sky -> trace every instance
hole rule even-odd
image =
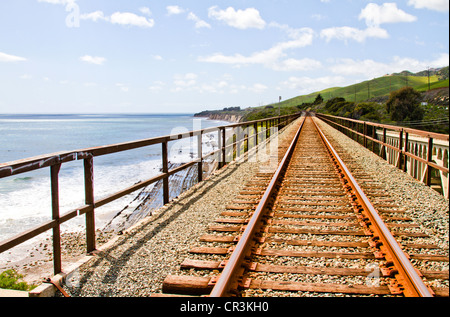
[[[242,108],[265,105],[332,87],[342,87],[391,73],[406,70],[415,72],[449,65],[449,0],[406,0],[391,2],[372,0],[172,0],[0,0],[0,113],[192,113],[238,106]]]

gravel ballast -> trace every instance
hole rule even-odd
[[[201,235],[205,233],[207,228],[221,212],[226,210],[226,206],[257,173],[268,168],[275,161],[270,155],[270,148],[278,145],[282,139],[298,126],[298,120],[280,132],[277,139],[269,140],[267,145],[256,155],[247,160],[239,159],[218,171],[205,181],[195,186],[135,226],[123,232],[112,245],[99,254],[91,261],[83,265],[68,277],[65,288],[71,296],[123,296],[144,297],[161,291],[163,281],[166,276],[177,270],[182,262],[188,255],[190,249]]]
[[[125,231],[91,260],[76,270],[67,278],[65,288],[71,296],[92,297],[105,296],[144,297],[161,292],[162,282],[167,275],[180,273],[179,267],[185,258],[189,257],[189,251],[196,243],[201,235],[205,234],[206,230],[233,199],[238,196],[241,189],[263,168],[267,167],[267,156],[259,155],[257,160],[239,160],[218,171],[205,181],[195,186],[135,226]],[[448,223],[448,200],[438,193],[399,170],[346,136],[320,121],[320,125],[333,144],[339,144],[365,171],[373,176],[373,180],[383,185],[389,197],[406,209],[408,214],[420,226],[420,230],[430,235],[435,243],[448,251],[449,234]],[[299,124],[293,124],[280,133],[278,143],[290,133]]]

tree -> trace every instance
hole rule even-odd
[[[318,94],[313,104],[315,105],[319,105],[319,104],[323,103],[324,100],[323,99],[321,95],[319,94]]]
[[[391,93],[386,105],[387,112],[391,115],[391,120],[400,122],[401,121],[419,121],[423,119],[424,111],[420,105],[421,101],[421,94],[417,91],[410,87],[405,87],[401,89]]]

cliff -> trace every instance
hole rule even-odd
[[[220,111],[205,111],[196,114],[193,116],[198,117],[206,117],[212,120],[228,121],[229,122],[238,123],[243,121],[244,115],[242,114],[232,113]]]

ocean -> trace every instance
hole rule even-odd
[[[0,163],[4,163],[35,156],[63,151],[70,151],[156,137],[229,124],[228,122],[196,118],[188,114],[171,115],[151,114],[103,114],[21,115],[0,115]],[[0,242],[51,219],[50,172],[49,167],[38,170],[0,179]],[[104,197],[160,173],[161,165],[161,144],[157,145],[94,158],[94,194],[96,199]],[[60,214],[84,205],[84,181],[82,160],[63,164],[59,175],[60,207]],[[173,163],[186,163],[196,158],[196,138],[169,142],[169,161]],[[100,228],[131,201],[137,193],[133,193],[107,205],[96,209],[96,227]],[[217,148],[217,132],[203,135],[203,153],[208,153]],[[84,217],[77,217],[62,225],[62,231],[84,230]]]

